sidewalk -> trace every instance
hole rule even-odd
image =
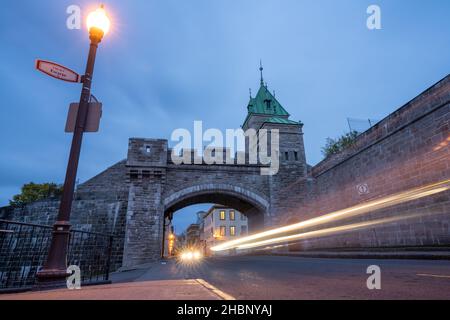
[[[57,289],[59,290],[30,292],[15,294],[6,294],[0,295],[0,300],[234,300],[233,297],[223,292],[201,279],[193,279],[191,280],[174,280],[133,282],[105,285],[83,287],[79,290]]]

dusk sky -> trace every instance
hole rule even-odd
[[[100,45],[93,81],[93,93],[103,104],[103,115],[99,133],[85,135],[78,174],[79,180],[83,182],[126,157],[129,137],[169,138],[173,130],[180,128],[193,129],[193,120],[202,120],[204,128],[239,128],[245,117],[250,87],[255,94],[259,85],[259,60],[263,61],[265,82],[294,120],[301,120],[304,124],[306,155],[309,164],[314,165],[322,159],[321,150],[327,137],[336,137],[348,131],[347,117],[380,120],[447,75],[450,69],[450,2],[446,0],[433,0],[433,7],[427,1],[397,0],[376,1],[356,0],[213,0],[124,1],[103,1],[112,19],[112,29]],[[1,98],[0,119],[0,206],[7,205],[10,198],[27,182],[63,182],[71,138],[64,130],[68,107],[71,102],[78,102],[81,86],[56,80],[36,71],[33,64],[36,58],[51,60],[83,73],[89,42],[84,22],[81,30],[66,29],[66,7],[79,4],[84,15],[98,2],[73,0],[17,1],[2,1],[0,37],[0,94]],[[382,14],[382,30],[370,30],[366,27],[367,7],[372,4],[380,5]],[[206,206],[185,208],[176,217],[177,233],[195,218],[195,211]]]

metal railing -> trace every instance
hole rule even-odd
[[[36,278],[36,274],[43,264],[47,256],[52,234],[52,226],[3,220],[0,219],[0,292],[7,290],[31,287],[35,284]],[[77,265],[81,270],[81,280],[83,284],[91,284],[97,282],[109,281],[110,263],[113,240],[113,236],[109,234],[100,233],[77,230],[73,229],[70,234],[70,238],[68,252],[68,265]]]

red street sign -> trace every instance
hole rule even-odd
[[[87,118],[85,126],[84,132],[98,132],[99,128],[100,120],[102,113],[102,103],[96,102],[98,103],[89,103],[88,110]],[[68,115],[66,123],[65,132],[74,132],[76,120],[78,112],[79,107],[79,103],[71,103],[69,109]]]
[[[53,62],[42,60],[37,60],[35,65],[36,69],[52,77],[69,82],[77,83],[81,81],[81,76],[74,71],[61,65],[57,64]]]

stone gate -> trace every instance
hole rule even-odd
[[[237,209],[248,217],[249,232],[254,232],[276,224],[284,211],[290,206],[295,205],[287,193],[278,192],[285,186],[301,178],[306,179],[307,169],[303,140],[302,123],[289,120],[289,114],[269,91],[263,81],[255,98],[251,97],[247,108],[248,114],[242,127],[245,130],[252,128],[256,130],[265,129],[269,131],[275,129],[279,130],[279,169],[276,175],[261,175],[261,165],[249,164],[248,155],[245,164],[238,164],[235,156],[233,163],[208,165],[203,161],[193,161],[189,164],[175,164],[172,160],[172,150],[168,149],[168,140],[144,139],[132,138],[129,142],[128,156],[126,162],[126,173],[129,189],[124,252],[124,265],[134,265],[159,257],[162,243],[163,231],[163,222],[176,211],[189,205],[201,203],[216,203]],[[184,150],[193,159],[196,151]]]
[[[358,137],[353,146],[324,160],[313,167],[307,165],[303,140],[303,123],[290,120],[290,115],[269,91],[261,78],[260,89],[255,97],[250,97],[243,129],[275,129],[280,131],[279,172],[274,176],[261,175],[261,166],[250,164],[207,165],[202,161],[198,164],[174,164],[167,140],[130,138],[127,158],[107,169],[78,187],[72,209],[72,224],[79,229],[114,233],[116,237],[113,253],[113,269],[123,266],[128,267],[151,261],[160,257],[162,243],[163,223],[172,213],[188,205],[199,203],[216,203],[235,208],[248,216],[250,232],[307,219],[416,187],[450,179],[450,76],[447,76]],[[358,248],[381,247],[450,246],[450,190],[432,196],[370,213],[347,222],[406,215],[413,213],[422,215],[417,219],[406,219],[392,224],[302,241],[296,248],[300,250],[323,248]],[[55,220],[59,200],[47,200],[33,203],[22,208],[2,208],[0,218],[50,224]]]

